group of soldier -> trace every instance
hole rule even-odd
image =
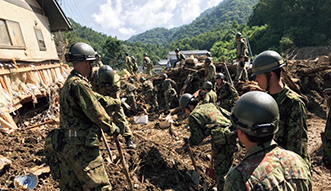
[[[138,71],[139,73],[138,65],[135,57],[133,56],[130,57],[128,52],[126,52],[125,55],[125,61],[124,65],[126,66],[128,71],[130,74],[131,75],[137,74]],[[144,53],[143,56],[143,69],[146,68],[145,73],[147,74],[151,74],[151,70],[153,69],[153,63],[149,57],[148,58],[147,53]]]
[[[263,51],[254,60],[252,70],[258,84],[265,92],[257,91],[249,92],[239,97],[238,93],[233,85],[225,80],[224,74],[216,73],[216,69],[210,57],[205,58],[205,63],[207,70],[203,85],[198,91],[198,95],[186,93],[179,98],[179,104],[189,116],[188,121],[190,132],[190,138],[184,138],[184,147],[199,145],[206,137],[211,136],[212,158],[217,176],[217,190],[312,190],[312,170],[307,149],[308,143],[306,116],[306,110],[307,104],[304,98],[293,91],[281,81],[281,72],[285,62],[276,51]],[[132,135],[122,106],[123,102],[119,98],[121,89],[119,83],[115,78],[112,68],[107,65],[101,65],[97,70],[93,70],[93,63],[97,58],[96,54],[92,47],[84,43],[74,43],[66,55],[66,62],[73,62],[73,69],[62,88],[60,98],[60,129],[58,129],[61,138],[54,140],[58,146],[55,152],[60,164],[60,190],[111,190],[111,185],[108,179],[99,149],[102,130],[111,135],[117,136],[121,134],[125,139],[128,148],[135,150],[136,146],[132,140]],[[167,74],[163,74],[162,89],[164,93],[166,111],[170,110],[173,103],[178,101],[177,86],[175,81],[169,78]],[[138,80],[142,83],[142,92],[146,101],[151,107],[151,111],[158,111],[159,107],[156,90],[151,81],[142,77]],[[137,113],[137,107],[134,80],[129,77],[129,83],[125,84],[126,100],[133,113]],[[238,144],[246,149],[246,155],[239,164],[233,167],[234,154],[238,151]],[[133,76],[136,71],[131,63],[133,59],[126,52],[126,63],[129,71]],[[323,159],[324,163],[330,167],[330,158],[327,154]],[[330,154],[330,145],[323,148],[326,153]],[[149,69],[150,59],[146,59],[145,66]],[[184,63],[178,55],[180,66],[184,68]],[[246,60],[238,55],[239,63]],[[239,70],[245,70],[244,66],[237,71],[242,74]],[[329,141],[329,137],[325,136],[325,140]],[[146,53],[143,58],[148,58]]]

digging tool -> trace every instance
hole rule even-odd
[[[207,175],[213,179],[214,180],[218,179],[217,178],[217,177],[214,167],[213,154],[213,150],[212,152],[211,163],[209,168],[206,169],[206,175]]]
[[[233,86],[233,82],[231,78],[231,76],[228,70],[227,66],[225,62],[223,62],[224,67],[227,75],[228,75],[229,80],[232,86]]]
[[[193,164],[195,171],[197,171],[197,167],[194,159],[193,156],[190,146],[190,145],[188,142],[186,145],[188,148],[189,154]]]
[[[121,161],[124,171],[126,177],[129,185],[129,190],[131,191],[133,190],[133,186],[131,181],[130,178],[127,167],[122,151],[120,145],[118,138],[118,136],[116,135],[114,136],[118,152],[119,152],[120,157]]]
[[[104,133],[102,129],[100,129],[101,131],[102,137],[106,146],[108,153],[109,153],[110,161],[113,162],[112,153],[109,146],[106,138]]]
[[[189,154],[193,164],[195,170],[191,172],[191,179],[194,184],[194,187],[197,189],[199,185],[200,175],[197,171],[198,171],[195,161],[193,157],[192,150],[191,152],[190,144],[188,143],[186,143],[187,149],[188,147]]]

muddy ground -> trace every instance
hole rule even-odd
[[[189,190],[192,185],[190,174],[194,169],[188,152],[179,154],[174,150],[183,146],[183,137],[189,137],[189,130],[187,124],[187,114],[180,110],[172,116],[175,122],[172,129],[159,127],[159,114],[153,113],[148,114],[149,122],[145,124],[134,124],[133,117],[128,118],[131,124],[131,129],[134,134],[133,140],[138,148],[134,150],[128,150],[122,137],[120,139],[125,158],[129,167],[129,171],[135,190],[147,190],[151,191],[168,190],[184,191]],[[313,190],[331,190],[331,172],[321,164],[321,138],[320,133],[324,131],[326,120],[327,107],[322,95],[322,90],[326,87],[330,87],[330,60],[326,59],[322,63],[314,59],[323,55],[327,55],[331,52],[330,47],[318,48],[325,51],[316,51],[312,48],[307,48],[306,52],[302,50],[296,50],[291,53],[293,58],[302,60],[289,60],[286,68],[289,75],[302,93],[309,101],[308,109],[309,151],[313,167]],[[0,190],[22,190],[22,188],[15,188],[13,179],[17,176],[34,171],[35,167],[44,167],[44,144],[43,140],[51,129],[59,127],[56,123],[47,123],[28,130],[29,126],[57,117],[56,113],[49,105],[52,99],[43,98],[38,100],[38,104],[27,103],[20,110],[16,111],[15,121],[21,129],[8,134],[0,132],[0,155],[10,160],[11,164],[0,171]],[[114,141],[111,136],[107,136],[109,144],[113,153],[117,157],[110,164],[106,147],[102,145],[101,150],[109,178],[114,190],[127,190],[128,186]],[[199,191],[204,187],[208,190],[215,186],[215,181],[206,175],[205,171],[210,165],[211,148],[208,136],[200,146],[192,148],[200,176]],[[167,71],[168,76],[178,83],[177,91],[180,92],[188,75],[192,75],[192,81],[187,85],[185,92],[194,93],[202,84],[204,71],[201,69],[197,71],[193,70],[176,70]],[[34,190],[59,190],[57,182],[52,179],[50,173],[46,171],[38,176],[38,183]],[[160,74],[152,77],[153,83],[157,88],[162,81]],[[162,91],[159,95],[160,113],[164,111],[164,101]],[[235,165],[244,154],[243,148],[236,155]],[[217,71],[223,71],[222,65],[218,64]],[[136,82],[141,75],[150,78],[142,73],[135,77]],[[311,58],[305,55],[312,53]]]

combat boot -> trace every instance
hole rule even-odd
[[[133,142],[131,136],[126,136],[125,138],[128,150],[129,149],[136,149],[136,146]]]

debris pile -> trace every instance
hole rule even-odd
[[[212,171],[211,164],[211,152],[210,137],[206,138],[200,145],[191,148],[193,158],[196,164],[195,170],[188,150],[179,153],[174,150],[180,148],[185,144],[182,138],[190,136],[187,114],[176,105],[169,113],[165,114],[164,94],[161,87],[162,81],[162,75],[154,75],[138,74],[133,76],[138,95],[141,91],[139,80],[142,76],[152,81],[154,85],[158,90],[158,100],[160,107],[160,113],[142,113],[148,116],[148,123],[136,124],[133,116],[128,118],[133,136],[133,140],[138,147],[134,150],[126,149],[124,137],[118,136],[128,168],[134,190],[149,190],[154,191],[169,190],[210,190],[217,185],[215,181],[206,173]],[[42,140],[46,137],[46,133],[55,128],[59,128],[56,101],[56,97],[49,96],[38,99],[38,103],[28,102],[23,104],[21,108],[16,111],[17,115],[14,119],[19,129],[10,134],[0,133],[0,154],[6,157],[12,163],[4,166],[0,172],[0,188],[4,190],[22,190],[15,187],[14,180],[18,175],[33,173],[39,178],[35,190],[59,190],[57,182],[53,180],[45,164],[43,148],[45,144]],[[309,101],[308,112],[309,147],[313,168],[313,190],[331,190],[331,173],[321,164],[321,144],[320,133],[324,130],[326,115],[326,105],[322,96],[322,90],[327,87],[331,87],[330,74],[331,68],[329,56],[318,55],[317,59],[313,58],[304,60],[288,60],[286,71],[289,78],[301,93],[306,96]],[[101,151],[105,164],[107,173],[114,190],[128,190],[129,187],[113,137],[106,135],[107,140],[113,155],[113,160],[110,160],[105,144],[101,145]],[[187,92],[192,94],[202,86],[204,78],[204,67],[197,68],[173,69],[165,71],[169,77],[177,83],[177,91],[179,95]],[[240,94],[250,91],[259,89],[256,83],[252,81],[240,82],[235,86]],[[236,155],[235,164],[239,162],[244,155],[245,151],[242,147]],[[223,64],[216,63],[217,72],[224,72]],[[234,74],[236,66],[228,65],[229,73]],[[121,84],[127,83],[127,79],[123,78]],[[142,101],[140,105],[146,105]],[[289,83],[287,78],[284,82]]]

